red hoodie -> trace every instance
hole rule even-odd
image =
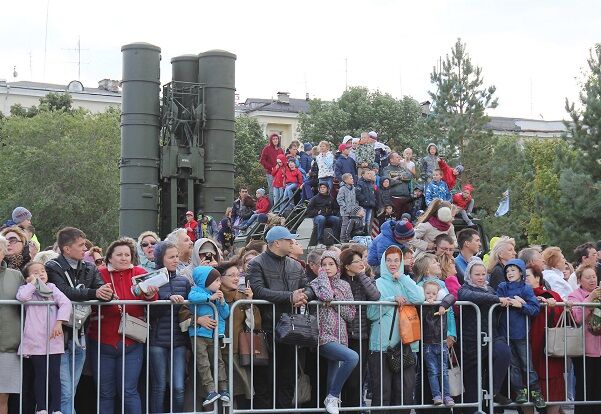
[[[438,162],[439,167],[442,171],[443,175],[442,179],[447,185],[450,192],[456,185],[457,177],[453,174],[454,169],[449,166],[441,157]]]
[[[256,212],[259,213],[264,213],[264,214],[269,212],[270,206],[269,198],[266,196],[262,196],[264,197],[260,197],[257,199],[256,208]]]
[[[286,158],[284,154],[281,154],[276,158],[281,160],[282,162],[281,166],[276,165],[272,168],[271,173],[273,177],[273,184],[272,184],[274,188],[284,188],[284,176],[286,168],[286,162],[287,164]]]
[[[270,143],[264,147],[261,153],[260,159],[260,163],[265,169],[266,173],[271,174],[273,169],[276,165],[276,161],[279,155],[284,155],[284,151],[281,147],[277,147],[273,145],[270,137]]]

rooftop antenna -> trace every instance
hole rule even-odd
[[[13,78],[16,79],[18,75],[18,73],[16,69],[16,66],[13,66]]]
[[[79,35],[78,37],[77,48],[67,49],[69,48],[62,50],[73,51],[77,53],[77,61],[75,62],[67,62],[69,63],[73,63],[77,65],[78,69],[78,75],[77,80],[81,80],[81,67],[82,63],[81,58],[81,51],[84,50],[89,50],[87,49],[82,49],[81,46],[81,39]],[[86,64],[90,62],[82,62]]]

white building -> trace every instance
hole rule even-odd
[[[72,98],[72,107],[77,108],[81,107],[94,113],[103,112],[110,107],[120,108],[122,98],[118,81],[104,79],[99,82],[98,88],[85,87],[78,81],[72,81],[67,85],[63,85],[24,81],[8,82],[0,79],[0,111],[5,115],[9,115],[11,106],[15,104],[19,104],[25,108],[39,105],[39,99],[52,92],[59,93],[69,92]]]

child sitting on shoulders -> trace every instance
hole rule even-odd
[[[64,351],[64,341],[62,324],[69,321],[72,310],[71,301],[52,283],[47,283],[48,279],[44,263],[33,261],[24,266],[23,274],[27,283],[19,287],[16,297],[20,302],[39,301],[55,301],[55,305],[32,305],[26,306],[26,314],[19,354],[30,359],[34,374],[32,381],[37,412],[47,412],[52,413],[61,411],[61,384],[60,380],[61,358]]]

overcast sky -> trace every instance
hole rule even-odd
[[[66,84],[77,77],[76,52],[77,40],[81,37],[81,82],[93,88],[101,78],[121,79],[121,45],[144,40],[162,48],[162,81],[169,81],[171,57],[214,49],[224,49],[237,54],[236,87],[241,99],[275,97],[277,91],[290,91],[293,97],[304,98],[306,91],[313,97],[332,99],[340,96],[346,85],[362,85],[398,96],[408,95],[420,101],[428,99],[431,72],[438,59],[448,53],[458,37],[465,41],[473,62],[482,67],[486,85],[496,84],[499,107],[491,115],[522,117],[551,120],[565,118],[564,98],[576,99],[590,47],[601,40],[601,1],[509,0],[352,1],[348,0],[204,1],[107,0],[99,1],[47,0],[2,1],[2,22],[0,26],[0,79],[13,80],[13,66],[17,67],[18,79]],[[45,60],[46,7],[49,3]]]

